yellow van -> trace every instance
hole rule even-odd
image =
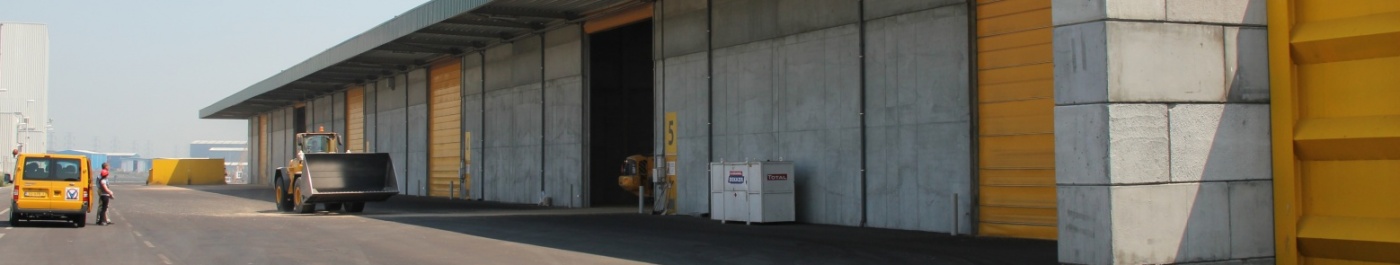
[[[77,227],[85,227],[86,217],[90,209],[92,183],[90,179],[89,162],[85,156],[52,154],[21,154],[17,157],[12,204],[9,219],[12,226],[17,226],[20,220],[67,220]]]

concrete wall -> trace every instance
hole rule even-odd
[[[266,136],[259,134],[259,116],[255,116],[249,117],[247,130],[248,136],[248,140],[246,157],[248,158],[247,165],[243,170],[245,179],[250,184],[266,183],[260,178],[267,175],[258,170],[260,163],[258,158],[262,149],[258,141]]]
[[[486,200],[516,203],[538,203],[541,189],[542,163],[542,129],[541,66],[541,39],[537,36],[522,39],[513,43],[490,48],[486,52],[484,143],[485,152],[484,171]]]
[[[967,29],[966,5],[958,4],[875,19],[867,24],[866,152],[868,164],[866,201],[868,226],[945,232],[952,231],[954,215],[958,220],[960,233],[971,232],[970,131]],[[954,196],[959,196],[956,214],[953,206]]]
[[[406,73],[408,96],[406,150],[408,160],[406,164],[409,195],[427,196],[428,166],[428,113],[427,109],[428,87],[428,73],[426,69],[420,68]]]
[[[470,145],[468,150],[470,159],[467,172],[471,175],[470,198],[477,199],[483,199],[483,185],[486,181],[483,172],[484,166],[483,140],[485,135],[483,129],[483,109],[484,103],[483,82],[483,53],[472,53],[464,55],[462,64],[463,74],[462,88],[463,92],[462,115],[464,135],[470,135],[470,140],[464,143]]]
[[[1263,0],[1209,1],[1064,0],[1054,2],[1056,162],[1060,220],[1059,259],[1065,263],[1100,264],[1114,263],[1125,264],[1203,262],[1273,263],[1273,244],[1267,52]]]
[[[308,118],[311,125],[307,127],[307,132],[317,132],[323,128],[327,132],[331,132],[334,130],[333,117],[333,99],[331,95],[324,95],[314,99],[307,105],[309,113]]]
[[[678,213],[710,212],[706,164],[712,160],[787,160],[796,162],[798,220],[805,222],[859,226],[865,210],[866,226],[950,232],[953,217],[970,223],[970,123],[968,96],[967,13],[962,1],[898,1],[868,5],[866,26],[866,50],[862,51],[859,1],[768,1],[718,0],[714,2],[714,39],[707,38],[707,4],[701,1],[662,1],[658,6],[658,45],[657,80],[662,112],[676,112],[679,120],[678,189]],[[861,154],[868,155],[867,190],[861,190]],[[957,213],[953,211],[952,194],[964,195]],[[866,88],[866,109],[861,110],[861,88]],[[862,52],[866,53],[865,81],[862,85]],[[713,57],[702,44],[713,41]],[[866,113],[867,127],[860,127],[861,112]],[[713,64],[713,85],[707,78]]]
[[[377,139],[378,117],[377,113],[378,109],[377,104],[378,99],[377,96],[377,82],[372,82],[365,85],[364,110],[363,110],[365,118],[364,120],[365,148],[367,152],[378,152],[377,144]]]
[[[584,105],[583,98],[583,76],[582,69],[583,59],[582,30],[580,26],[574,25],[547,32],[544,37],[545,46],[544,55],[544,122],[544,156],[545,194],[553,200],[552,205],[575,207],[583,206],[583,133],[584,129],[583,122]]]
[[[408,89],[406,76],[403,74],[393,75],[392,80],[382,79],[377,82],[376,105],[377,116],[375,133],[376,137],[376,148],[374,152],[389,153],[393,163],[400,193],[409,194],[408,188],[411,184],[408,180],[408,160],[407,153],[408,141],[407,136],[408,132],[407,103]]]
[[[709,150],[709,100],[711,96],[709,90],[709,53],[706,49],[708,20],[705,1],[663,1],[658,4],[659,13],[654,23],[660,32],[653,35],[662,37],[660,48],[655,53],[662,55],[656,64],[656,96],[661,98],[655,123],[663,125],[665,112],[677,112],[677,184],[676,212],[683,214],[710,213],[709,198],[710,190],[708,176]],[[664,153],[663,133],[658,129],[658,133],[654,133],[656,153]]]
[[[348,132],[346,122],[347,115],[346,110],[346,92],[343,90],[333,93],[330,97],[332,102],[331,121],[329,126],[327,126],[327,131],[332,131],[342,136],[340,137],[347,137]],[[342,142],[349,140],[347,139],[342,139]]]

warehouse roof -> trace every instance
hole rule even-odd
[[[285,70],[208,106],[200,110],[199,117],[207,119],[245,119],[254,115],[342,89],[347,86],[394,75],[424,65],[433,60],[478,50],[521,37],[530,36],[555,27],[649,2],[645,0],[434,0],[419,6]]]

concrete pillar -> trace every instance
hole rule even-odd
[[[1054,0],[1053,5],[1054,36],[1056,165],[1059,224],[1059,262],[1080,264],[1154,264],[1190,262],[1273,263],[1273,244],[1266,23],[1264,0]]]

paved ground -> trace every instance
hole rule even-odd
[[[16,228],[0,220],[0,258],[7,264],[625,264],[646,263],[683,264],[1055,264],[1055,242],[1046,241],[952,237],[935,233],[801,224],[752,225],[725,224],[688,216],[657,216],[632,214],[635,208],[554,209],[520,205],[444,200],[399,196],[386,203],[369,204],[362,214],[290,214],[274,212],[269,188],[235,185],[186,188],[115,184],[118,197],[113,206],[116,225],[76,228],[60,223],[34,223]],[[0,196],[9,201],[11,189],[0,189]]]

